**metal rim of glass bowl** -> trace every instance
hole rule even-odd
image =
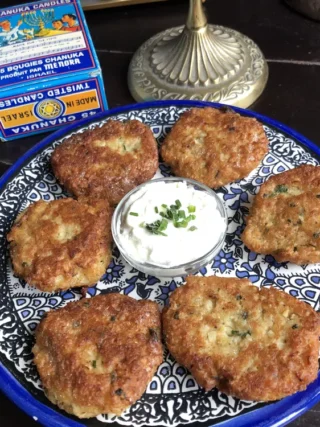
[[[226,208],[223,202],[214,190],[195,180],[181,177],[165,177],[150,180],[136,187],[124,196],[123,198],[117,206],[112,217],[112,233],[114,241],[124,259],[135,268],[150,275],[164,277],[174,277],[183,276],[194,273],[209,263],[220,250],[224,243],[227,230],[228,218]],[[185,182],[197,189],[205,192],[214,197],[217,203],[217,207],[225,223],[225,227],[219,239],[211,249],[200,257],[189,262],[169,267],[158,266],[158,265],[146,262],[142,263],[136,260],[129,255],[120,240],[118,230],[118,224],[121,220],[121,216],[123,208],[131,196],[142,188],[158,182]]]

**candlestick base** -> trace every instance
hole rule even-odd
[[[252,104],[260,95],[264,89],[268,78],[268,66],[261,51],[253,41],[237,31],[221,26],[205,24],[202,28],[193,29],[187,25],[166,30],[154,36],[144,43],[133,56],[129,67],[128,82],[132,96],[138,101],[169,99],[187,99],[217,102],[238,106],[245,108]]]

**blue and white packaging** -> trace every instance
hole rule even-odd
[[[108,108],[103,83],[101,70],[79,0],[51,0],[40,1],[4,9],[0,9],[0,138],[5,141],[51,130],[88,117],[92,117]]]

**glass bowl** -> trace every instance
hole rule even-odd
[[[228,219],[226,209],[224,204],[214,191],[205,185],[194,180],[185,178],[175,177],[168,177],[166,178],[154,179],[140,185],[125,195],[115,209],[112,219],[112,233],[114,241],[124,259],[131,265],[138,270],[150,275],[158,277],[172,277],[185,276],[194,273],[212,261],[219,252],[224,243],[227,229]],[[193,260],[185,263],[167,267],[149,262],[141,262],[141,260],[135,259],[135,254],[129,253],[124,244],[122,236],[123,228],[123,221],[128,214],[127,201],[140,190],[145,188],[155,186],[158,182],[169,183],[173,182],[180,183],[186,183],[187,187],[192,187],[193,190],[204,192],[211,197],[215,199],[217,208],[222,218],[222,228],[218,240],[213,242],[212,248]]]

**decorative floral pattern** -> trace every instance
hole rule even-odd
[[[214,262],[212,265],[212,268],[218,268],[222,274],[223,273],[227,271],[226,270],[234,269],[234,263],[235,265],[237,259],[233,258],[233,252],[225,252],[222,250],[220,250],[219,254],[215,257]]]
[[[116,281],[121,278],[121,277],[124,273],[124,267],[119,261],[118,263],[116,259],[113,259],[111,263],[109,265],[104,276],[99,280],[104,281],[106,281],[106,283],[118,282]]]
[[[33,333],[42,316],[49,310],[58,308],[82,296],[79,290],[66,291],[55,294],[46,294],[35,289],[13,275],[6,246],[6,235],[18,213],[37,200],[51,200],[68,196],[58,184],[50,169],[49,160],[54,147],[71,136],[68,135],[45,149],[25,165],[0,195],[0,237],[1,241],[0,272],[0,360],[25,386],[32,394],[40,393],[41,385],[32,358]],[[212,262],[197,273],[201,275],[223,275],[249,278],[257,286],[274,286],[310,304],[318,311],[320,302],[320,265],[297,266],[287,263],[279,263],[270,255],[260,255],[250,251],[241,241],[241,234],[244,228],[244,218],[248,213],[252,200],[262,183],[271,176],[305,163],[316,165],[317,161],[301,146],[278,131],[266,126],[265,130],[270,143],[270,150],[257,169],[244,179],[221,188],[217,192],[226,205],[228,213],[228,228],[224,246]],[[102,415],[97,418],[101,423],[116,422],[123,425],[163,425],[172,426],[207,421],[214,422],[228,418],[255,407],[255,402],[245,402],[220,393],[215,389],[207,393],[200,388],[190,374],[176,362],[166,349],[163,362],[155,374],[144,395],[120,417]],[[119,254],[118,248],[114,248],[112,262],[99,282],[86,290],[88,298],[101,293],[120,292],[135,298],[156,300],[161,307],[168,303],[170,294],[183,283],[183,278],[167,280],[146,275],[129,266]],[[114,116],[118,120],[138,119],[151,126],[159,144],[185,108],[173,106],[132,111]],[[169,176],[171,172],[168,166],[162,163],[156,176]],[[101,126],[104,122],[90,124],[89,128]],[[84,132],[86,127],[77,131]]]

